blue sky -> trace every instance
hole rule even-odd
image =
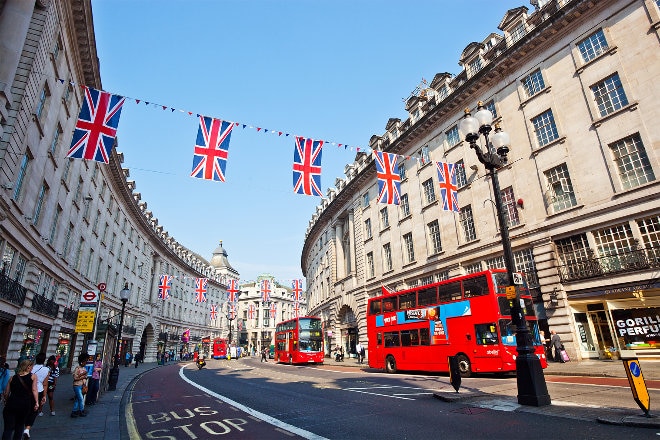
[[[437,72],[460,73],[458,62],[462,50],[472,41],[480,41],[493,32],[508,9],[531,5],[525,0],[422,1],[356,0],[256,0],[250,1],[92,0],[96,41],[104,91],[169,107],[165,110],[127,99],[118,128],[118,145],[137,190],[167,232],[183,245],[209,260],[221,239],[231,263],[245,281],[267,272],[285,284],[301,276],[300,256],[308,223],[321,198],[294,194],[292,188],[293,135],[324,140],[321,183],[324,194],[356,156],[355,147],[367,147],[372,134],[383,134],[389,117],[408,118],[403,101],[425,77],[429,82]],[[225,183],[190,178],[198,124],[197,113],[268,130],[235,127],[231,136]],[[350,145],[348,150],[330,143]],[[279,136],[270,131],[290,133]]]

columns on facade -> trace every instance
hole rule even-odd
[[[335,267],[337,279],[342,279],[346,276],[345,271],[345,258],[343,245],[342,241],[343,237],[343,225],[341,221],[337,221],[334,227],[335,239],[336,258],[335,263]]]
[[[149,303],[153,304],[157,303],[158,297],[158,288],[160,281],[161,269],[162,261],[158,256],[153,258],[154,271],[152,279],[150,292],[149,296],[150,300]]]
[[[357,258],[355,244],[355,239],[354,216],[354,211],[350,210],[348,213],[349,242],[348,247],[352,254],[350,258],[350,274],[356,274],[356,262]]]

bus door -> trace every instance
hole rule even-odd
[[[498,334],[497,325],[494,321],[489,323],[474,324],[474,346],[473,353],[474,359],[471,360],[473,364],[477,365],[478,370],[482,370],[486,369],[492,371],[496,371],[502,368],[502,346]]]

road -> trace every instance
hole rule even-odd
[[[542,439],[558,438],[609,439],[657,437],[653,429],[605,425],[584,418],[583,413],[570,408],[603,406],[614,410],[639,409],[631,398],[630,389],[621,379],[553,377],[546,379],[554,407],[565,407],[564,417],[549,416],[535,409],[521,410],[505,397],[516,394],[515,378],[487,376],[463,379],[460,393],[479,391],[479,398],[450,402],[437,399],[435,395],[455,394],[446,375],[401,374],[389,375],[380,372],[333,366],[293,366],[260,362],[256,357],[237,360],[212,360],[200,371],[192,364],[186,366],[172,365],[145,373],[132,387],[126,414],[131,439],[211,439],[220,437],[235,439],[367,439],[484,438],[495,439],[516,437]],[[652,401],[660,397],[660,384],[653,383],[648,386]]]

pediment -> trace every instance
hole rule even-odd
[[[511,9],[506,12],[503,18],[497,28],[504,31],[510,28],[514,25],[521,21],[523,17],[527,14],[529,8],[522,6],[517,8]]]

